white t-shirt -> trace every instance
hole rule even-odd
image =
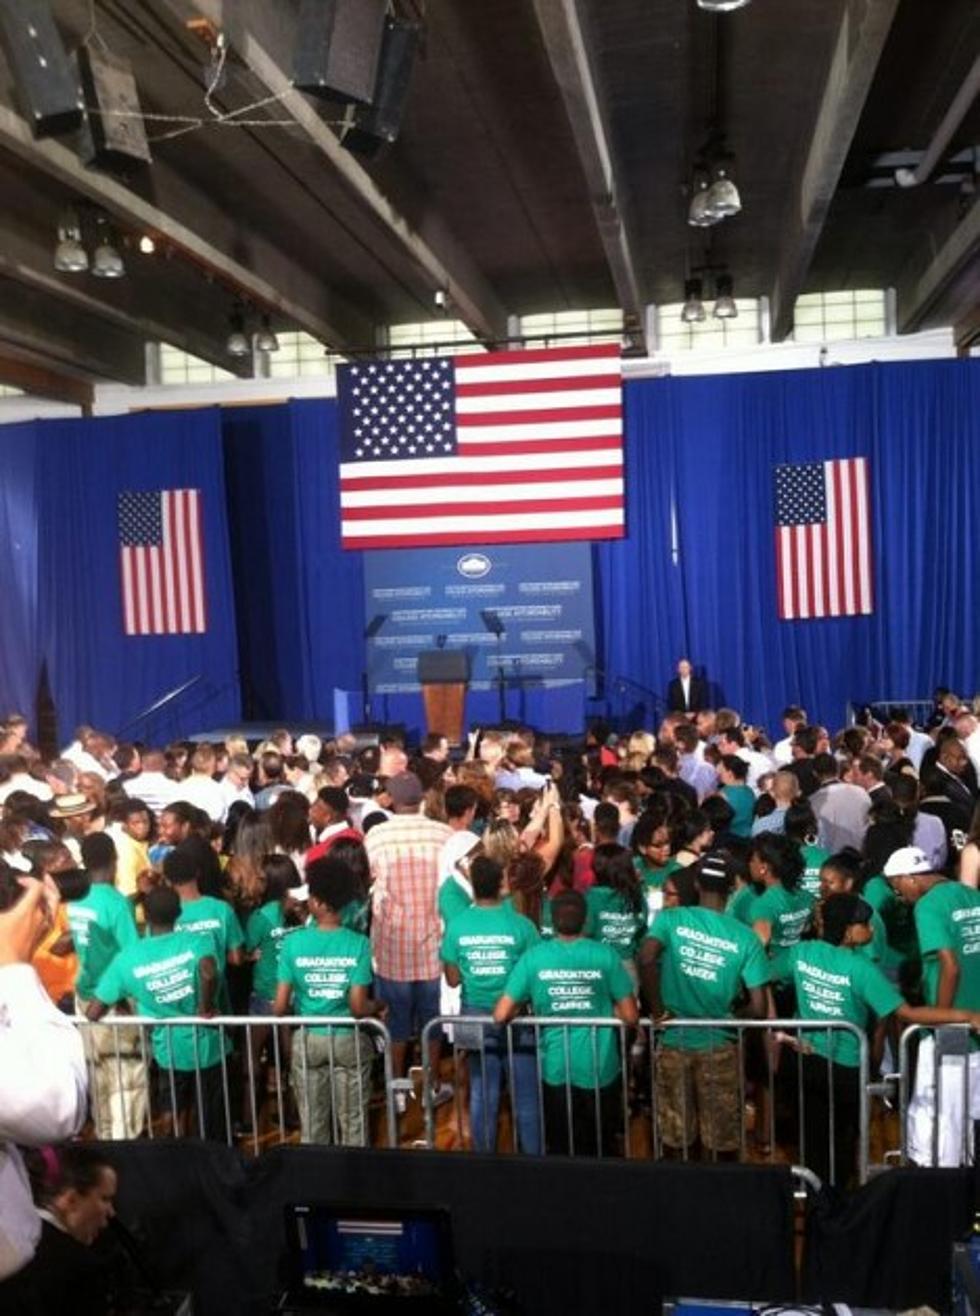
[[[177,784],[176,799],[184,801],[206,812],[212,821],[220,822],[224,819],[226,811],[225,798],[220,784],[211,777],[204,774],[195,773]]]

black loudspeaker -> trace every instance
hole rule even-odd
[[[304,92],[333,100],[369,103],[375,88],[385,28],[387,0],[301,0],[293,60],[293,83]]]
[[[68,133],[78,128],[82,120],[82,106],[76,77],[53,19],[49,5],[43,0],[0,0],[0,38],[23,111],[36,138]]]
[[[375,155],[385,143],[394,142],[398,137],[407,99],[412,69],[421,34],[418,25],[390,18],[386,24],[377,81],[370,106],[355,111],[351,125],[342,137],[343,145],[354,152],[369,156]]]
[[[150,162],[151,155],[142,118],[135,79],[129,61],[103,50],[84,46],[77,54],[78,71],[86,106],[86,117],[80,134],[79,153],[84,162],[108,168],[125,168],[133,164]]]

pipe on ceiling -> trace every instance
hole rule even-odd
[[[900,187],[909,188],[919,186],[928,179],[942,158],[980,91],[980,56],[977,56],[970,70],[953,99],[924,154],[915,169],[901,168],[895,171],[895,179]]]

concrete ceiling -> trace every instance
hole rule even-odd
[[[448,288],[454,312],[488,343],[504,339],[508,315],[618,305],[637,321],[646,302],[678,301],[691,266],[723,266],[734,276],[737,294],[769,296],[777,337],[791,329],[793,304],[800,291],[895,285],[901,326],[977,325],[980,300],[980,207],[974,205],[980,102],[969,105],[929,179],[911,190],[892,185],[895,158],[915,168],[980,54],[980,5],[970,0],[760,0],[733,14],[711,17],[689,0],[396,0],[399,12],[422,23],[424,33],[400,140],[373,159],[357,158],[339,145],[334,111],[294,90],[288,80],[298,4],[289,0],[54,0],[53,11],[69,50],[87,38],[131,59],[146,115],[201,117],[207,126],[167,137],[180,123],[151,117],[153,163],[120,176],[82,166],[71,138],[33,141],[7,70],[0,59],[0,381],[29,373],[51,392],[73,397],[87,380],[142,380],[144,341],[162,338],[227,368],[237,368],[224,352],[228,312],[236,296],[269,313],[276,328],[301,328],[341,351],[373,343],[378,324],[430,318],[436,288]],[[55,273],[51,261],[58,213],[68,202],[106,210],[127,243],[128,278],[113,282]],[[742,197],[742,214],[708,231],[685,225],[693,160],[711,133],[725,137]],[[225,81],[213,99],[219,113],[265,101],[246,116],[265,125],[233,128],[213,121],[203,101],[208,46],[187,27],[204,17],[230,42]],[[158,238],[157,253],[144,257],[134,245],[144,231]]]

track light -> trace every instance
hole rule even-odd
[[[719,275],[716,281],[716,298],[713,313],[714,317],[723,320],[737,317],[738,309],[733,294],[733,278],[729,275]]]
[[[156,247],[154,239],[148,234],[143,234],[139,240],[139,249],[142,254],[151,255],[155,253]]]
[[[106,216],[99,216],[96,222],[97,228],[97,243],[92,260],[92,274],[96,277],[108,279],[116,279],[125,276],[125,266],[121,255],[114,242],[114,236]]]
[[[699,171],[695,176],[694,193],[689,208],[687,221],[690,226],[699,227],[708,227],[718,223],[721,217],[711,211],[708,203],[709,191],[709,180],[705,174]]]
[[[57,230],[58,238],[54,254],[54,267],[58,272],[77,273],[87,271],[89,264],[88,255],[82,242],[80,222],[77,212],[68,208],[61,217]]]
[[[248,356],[251,350],[248,338],[245,333],[244,313],[240,310],[235,310],[229,317],[230,332],[226,344],[226,349],[229,355],[238,358]]]
[[[717,221],[738,214],[742,208],[740,196],[737,187],[729,176],[728,165],[720,162],[714,168],[714,180],[708,190],[705,204],[708,211]]]
[[[263,315],[260,328],[255,338],[255,346],[256,350],[268,353],[278,351],[280,345],[277,337],[270,324],[270,319],[268,315]]]
[[[690,278],[685,281],[685,300],[681,313],[681,320],[685,323],[694,323],[704,321],[706,317],[706,313],[702,298],[703,288],[701,278]]]
[[[449,297],[448,292],[444,289],[440,288],[435,291],[433,299],[435,307],[438,311],[444,314],[448,312]]]
[[[699,8],[705,11],[713,13],[721,13],[730,12],[745,7],[751,0],[697,0],[697,4]]]

